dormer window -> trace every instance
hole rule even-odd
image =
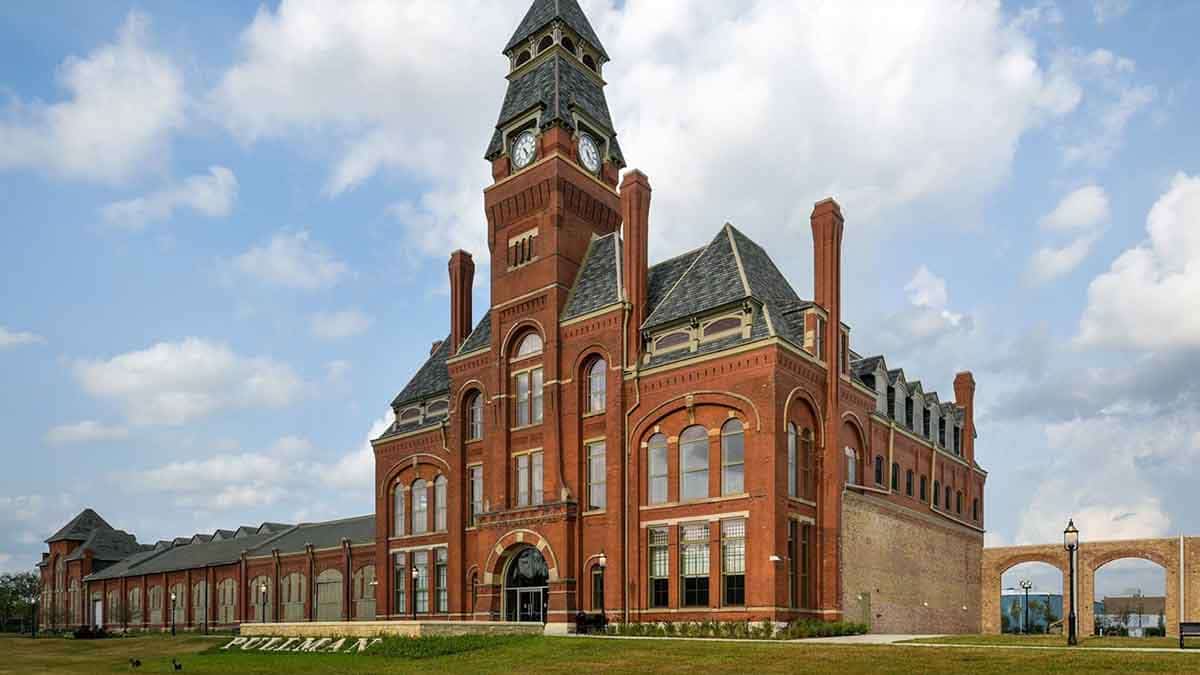
[[[529,50],[522,50],[518,55],[514,63],[514,68],[520,67],[532,59],[532,55]]]
[[[576,54],[576,48],[575,44],[570,37],[563,36],[561,43],[563,48],[572,54]]]
[[[944,416],[938,420],[938,445],[944,448],[946,444],[946,422]]]
[[[923,437],[930,438],[931,424],[930,412],[928,408],[924,408],[922,412],[923,422],[922,426],[923,432]]]
[[[582,59],[583,64],[587,67],[594,72],[598,72],[598,68],[596,63],[593,57],[589,54],[585,54]]]
[[[954,428],[953,433],[954,446],[953,449],[955,455],[961,456],[961,427],[956,425]]]
[[[444,415],[448,408],[448,402],[444,400],[441,400],[430,403],[426,412],[427,416],[437,416]]]
[[[420,408],[416,406],[412,406],[402,411],[399,417],[401,424],[412,422],[418,420],[421,415]]]
[[[890,419],[895,419],[895,389],[892,385],[887,388],[887,414]]]
[[[913,429],[913,404],[911,400],[906,397],[905,402],[905,424],[908,429]]]
[[[725,317],[714,321],[706,325],[703,330],[703,338],[708,339],[715,337],[720,337],[722,333],[727,333],[735,330],[740,331],[742,327],[742,320],[737,317]]]
[[[690,341],[690,337],[686,331],[678,331],[669,334],[658,339],[655,343],[654,348],[656,352],[664,351],[679,347],[686,346]]]
[[[553,46],[553,37],[548,34],[541,39],[538,45],[537,50],[539,54],[549,49]]]

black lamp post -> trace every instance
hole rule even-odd
[[[1079,532],[1073,523],[1073,519],[1069,519],[1068,525],[1064,532],[1064,547],[1069,556],[1070,584],[1070,611],[1068,621],[1068,645],[1077,645],[1077,618],[1075,584],[1076,562],[1076,556],[1079,546]]]
[[[1024,592],[1024,619],[1022,627],[1025,634],[1029,634],[1029,592],[1033,585],[1031,581],[1026,579],[1024,579],[1019,581],[1019,585]]]
[[[175,592],[171,591],[170,595],[171,631],[172,636],[176,636],[175,613],[175,609],[177,597]]]
[[[266,623],[267,609],[267,586],[264,582],[260,585],[260,589],[262,601],[262,623]]]

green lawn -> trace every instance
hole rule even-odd
[[[965,645],[1005,645],[1066,647],[1066,637],[1058,635],[1024,635],[1004,634],[1002,635],[960,635],[926,639],[913,640],[908,642]],[[1143,638],[1115,637],[1080,637],[1078,646],[1097,648],[1171,648],[1178,649],[1179,643],[1177,638],[1165,637]],[[1200,652],[1200,641],[1196,641],[1195,646]]]
[[[532,637],[499,641],[496,645],[455,654],[415,658],[336,654],[273,654],[219,652],[213,648],[224,641],[192,636],[149,636],[90,641],[78,641],[56,638],[0,638],[0,673],[130,673],[129,657],[141,658],[140,673],[171,673],[170,657],[177,657],[187,673],[387,673],[507,673],[515,670],[570,674],[663,672],[692,674],[718,672],[743,673],[828,672],[853,673],[1063,673],[1067,672],[1168,673],[1200,670],[1200,654],[1126,653],[1084,649],[1067,652],[1004,649],[821,645],[797,643],[712,642],[693,640],[635,640]]]

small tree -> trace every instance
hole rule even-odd
[[[1013,632],[1020,632],[1023,627],[1022,616],[1022,608],[1020,602],[1014,602],[1009,606],[1010,624],[1013,628]]]

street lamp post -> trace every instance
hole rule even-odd
[[[1076,556],[1079,546],[1079,532],[1073,523],[1073,519],[1069,519],[1069,523],[1064,531],[1064,547],[1069,556],[1070,584],[1070,610],[1068,622],[1068,645],[1077,645],[1077,615],[1075,585],[1076,563]]]
[[[413,581],[411,597],[413,597],[409,601],[411,605],[413,617],[415,620],[416,608],[416,600],[417,586],[420,574],[418,569],[415,565],[415,560],[414,565],[411,569],[411,576]]]
[[[1021,622],[1022,633],[1030,634],[1030,590],[1033,586],[1033,581],[1026,579],[1021,579],[1018,584],[1025,593],[1025,621]]]
[[[175,609],[177,597],[175,592],[170,593],[171,633],[172,637],[176,635],[175,615]]]
[[[261,605],[262,607],[262,623],[266,623],[267,607],[267,586],[264,582],[260,586],[260,590],[262,601]]]

